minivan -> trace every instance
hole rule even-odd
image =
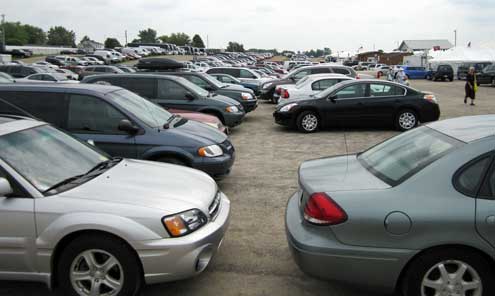
[[[21,115],[19,108],[31,115],[67,131],[113,156],[149,160],[187,166],[201,170],[217,178],[227,175],[230,171],[235,159],[234,147],[225,135],[214,128],[204,124],[173,115],[159,106],[127,90],[115,86],[101,85],[0,85],[0,97],[18,108],[0,102],[0,113]]]
[[[0,65],[0,72],[3,72],[8,74],[15,78],[23,78],[33,74],[43,73],[44,72],[41,68],[32,66],[16,65]]]
[[[232,127],[239,125],[242,121],[245,115],[244,109],[240,103],[230,98],[209,92],[181,77],[165,75],[147,74],[108,74],[104,75],[87,76],[81,83],[99,83],[115,85],[122,87],[138,94],[165,108],[169,108],[194,111],[205,113],[218,117],[225,126]]]

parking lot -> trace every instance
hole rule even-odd
[[[287,246],[284,227],[284,215],[287,198],[297,189],[297,168],[303,160],[360,151],[396,134],[390,130],[332,130],[309,134],[304,134],[289,130],[275,124],[271,115],[276,106],[261,102],[259,108],[247,116],[244,123],[233,130],[231,137],[237,151],[236,163],[230,176],[219,182],[220,187],[230,197],[232,204],[232,212],[230,226],[219,252],[209,268],[200,276],[185,281],[146,287],[143,295],[329,295],[333,296],[370,295],[346,286],[317,280],[304,275],[298,268],[292,259]],[[467,115],[489,114],[495,112],[495,88],[482,86],[477,95],[476,106],[463,105],[464,82],[432,82],[424,80],[412,81],[412,86],[420,90],[431,91],[437,95],[441,107],[442,119]],[[0,295],[37,295],[44,296],[52,294],[41,284],[12,282],[1,282],[0,287]]]

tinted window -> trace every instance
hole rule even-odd
[[[384,84],[370,84],[370,96],[375,97],[394,96],[399,95],[403,95],[405,94],[405,90],[403,88],[396,86]]]
[[[337,92],[336,94],[336,98],[340,99],[345,98],[353,98],[364,97],[365,95],[366,84],[356,84],[349,86],[345,87]]]
[[[43,80],[43,76],[45,75],[38,74],[36,75],[32,75],[27,79],[32,80]]]
[[[321,80],[314,83],[313,82],[312,89],[312,90],[316,90],[319,91],[324,90],[334,85],[339,82],[338,80],[334,79],[329,79],[327,80]]]
[[[487,156],[483,158],[478,160],[462,168],[460,172],[456,175],[455,186],[457,190],[466,195],[473,196],[477,194],[478,187],[481,182],[486,168],[490,162],[491,157]],[[491,186],[487,187],[491,190]],[[495,191],[490,191],[490,192],[495,192]]]
[[[248,78],[253,79],[257,78],[254,74],[249,71],[244,69],[240,69],[240,78]]]
[[[115,77],[114,81],[115,85],[118,85],[142,96],[148,98],[155,98],[155,88],[157,79],[153,78],[139,78],[125,77],[123,78]]]
[[[84,95],[70,95],[69,107],[67,129],[72,132],[78,133],[95,133],[116,134],[120,134],[124,132],[118,131],[118,126],[121,120],[127,119],[123,114],[114,107],[102,100],[95,97]]]
[[[187,90],[187,89],[175,82],[170,80],[164,79],[159,79],[158,81],[157,94],[157,98],[159,99],[176,100],[186,100],[185,96],[188,91]]]
[[[185,78],[198,86],[202,88],[206,88],[209,87],[209,83],[200,78],[196,76],[188,75],[184,75],[186,76],[182,76]]]
[[[335,68],[334,67],[333,72],[339,74],[350,75],[350,71],[348,69],[340,68]]]
[[[316,69],[311,69],[311,73],[314,74],[330,73],[331,73],[330,69],[328,68],[314,68]]]
[[[44,121],[51,123],[58,126],[63,126],[64,122],[64,118],[62,114],[66,114],[66,103],[65,94],[61,93],[23,92],[0,92],[1,98],[11,103],[32,115],[39,118]],[[9,107],[4,104],[0,104],[0,112],[9,114],[26,115],[21,112],[11,107]]]
[[[296,79],[297,80],[298,80],[310,74],[310,70],[302,70],[300,71],[294,75],[292,77]]]

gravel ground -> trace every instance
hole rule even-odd
[[[311,134],[301,134],[276,125],[271,117],[275,106],[262,102],[256,111],[248,115],[242,125],[234,129],[231,138],[237,150],[237,159],[231,175],[218,184],[230,198],[232,202],[231,224],[219,253],[207,270],[199,276],[189,280],[147,287],[142,294],[151,296],[168,295],[316,295],[342,296],[373,295],[366,291],[359,291],[344,285],[322,281],[306,276],[297,268],[290,255],[285,237],[284,224],[284,213],[287,199],[297,188],[297,168],[302,161],[325,156],[355,152],[362,150],[398,133],[390,130],[332,130]],[[413,87],[434,92],[439,99],[443,118],[448,118],[469,115],[495,113],[495,88],[482,86],[478,94],[479,98],[475,107],[463,105],[464,82],[433,82],[420,80],[412,83]],[[52,295],[44,286],[39,284],[12,282],[1,282],[0,287],[0,295],[36,295],[43,296]]]

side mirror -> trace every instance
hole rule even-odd
[[[118,126],[118,129],[121,131],[128,132],[126,133],[132,134],[136,134],[139,130],[139,128],[133,125],[129,120],[125,119],[121,120]]]
[[[205,86],[204,89],[208,91],[213,91],[213,88],[212,87],[208,85],[209,86]]]
[[[0,178],[0,197],[5,197],[13,193],[13,190],[8,180],[4,178]]]
[[[188,92],[185,94],[185,98],[187,98],[188,100],[192,100],[191,101],[196,99],[194,95]]]
[[[331,102],[336,103],[337,96],[335,95],[330,95],[328,98]]]

